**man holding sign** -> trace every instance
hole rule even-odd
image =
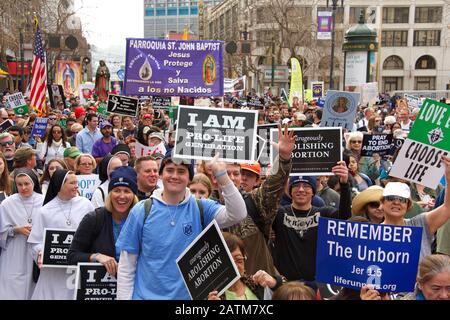
[[[155,190],[150,198],[152,202],[142,201],[132,209],[116,243],[117,250],[121,251],[118,274],[118,287],[117,298],[122,300],[131,299],[191,299],[176,265],[176,260],[180,255],[211,221],[215,218],[221,228],[228,227],[235,224],[244,219],[247,214],[244,201],[228,176],[225,164],[217,162],[218,154],[210,164],[225,199],[225,207],[209,199],[201,200],[201,208],[187,187],[189,182],[193,178],[194,168],[190,161],[186,162],[169,154],[162,160],[159,173],[162,179],[164,188]]]

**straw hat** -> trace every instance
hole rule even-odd
[[[381,200],[383,193],[383,188],[379,186],[370,186],[368,188],[356,195],[352,202],[352,215],[364,215],[364,211],[363,210],[366,205],[371,202],[378,202]]]

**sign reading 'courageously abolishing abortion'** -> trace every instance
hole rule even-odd
[[[149,39],[127,39],[125,76],[124,87],[125,94],[141,96],[146,95],[169,96],[221,96],[224,92],[223,65],[223,41],[184,41]]]
[[[413,292],[418,268],[422,235],[422,227],[415,227],[388,225],[339,220],[319,217],[319,223],[317,245],[316,268],[316,281],[337,285],[357,290],[366,284],[372,284],[379,292]]]
[[[219,152],[219,160],[244,163],[250,163],[255,161],[256,148],[256,133],[258,112],[255,110],[239,110],[215,108],[180,106],[178,116],[178,122],[175,141],[176,141],[174,156],[180,158],[210,160]]]

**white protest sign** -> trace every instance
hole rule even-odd
[[[84,197],[90,200],[91,199],[94,192],[101,183],[100,179],[98,174],[92,174],[90,175],[77,175],[78,183],[78,189],[80,193],[80,196]]]
[[[140,158],[145,156],[149,156],[157,154],[161,154],[165,155],[166,151],[166,150],[163,144],[158,144],[160,145],[149,147],[151,146],[146,146],[136,141],[135,150],[136,158]]]

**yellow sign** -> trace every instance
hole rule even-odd
[[[291,58],[291,79],[289,99],[289,103],[291,106],[295,106],[299,104],[301,101],[303,104],[303,92],[302,73],[301,66],[297,58]]]

